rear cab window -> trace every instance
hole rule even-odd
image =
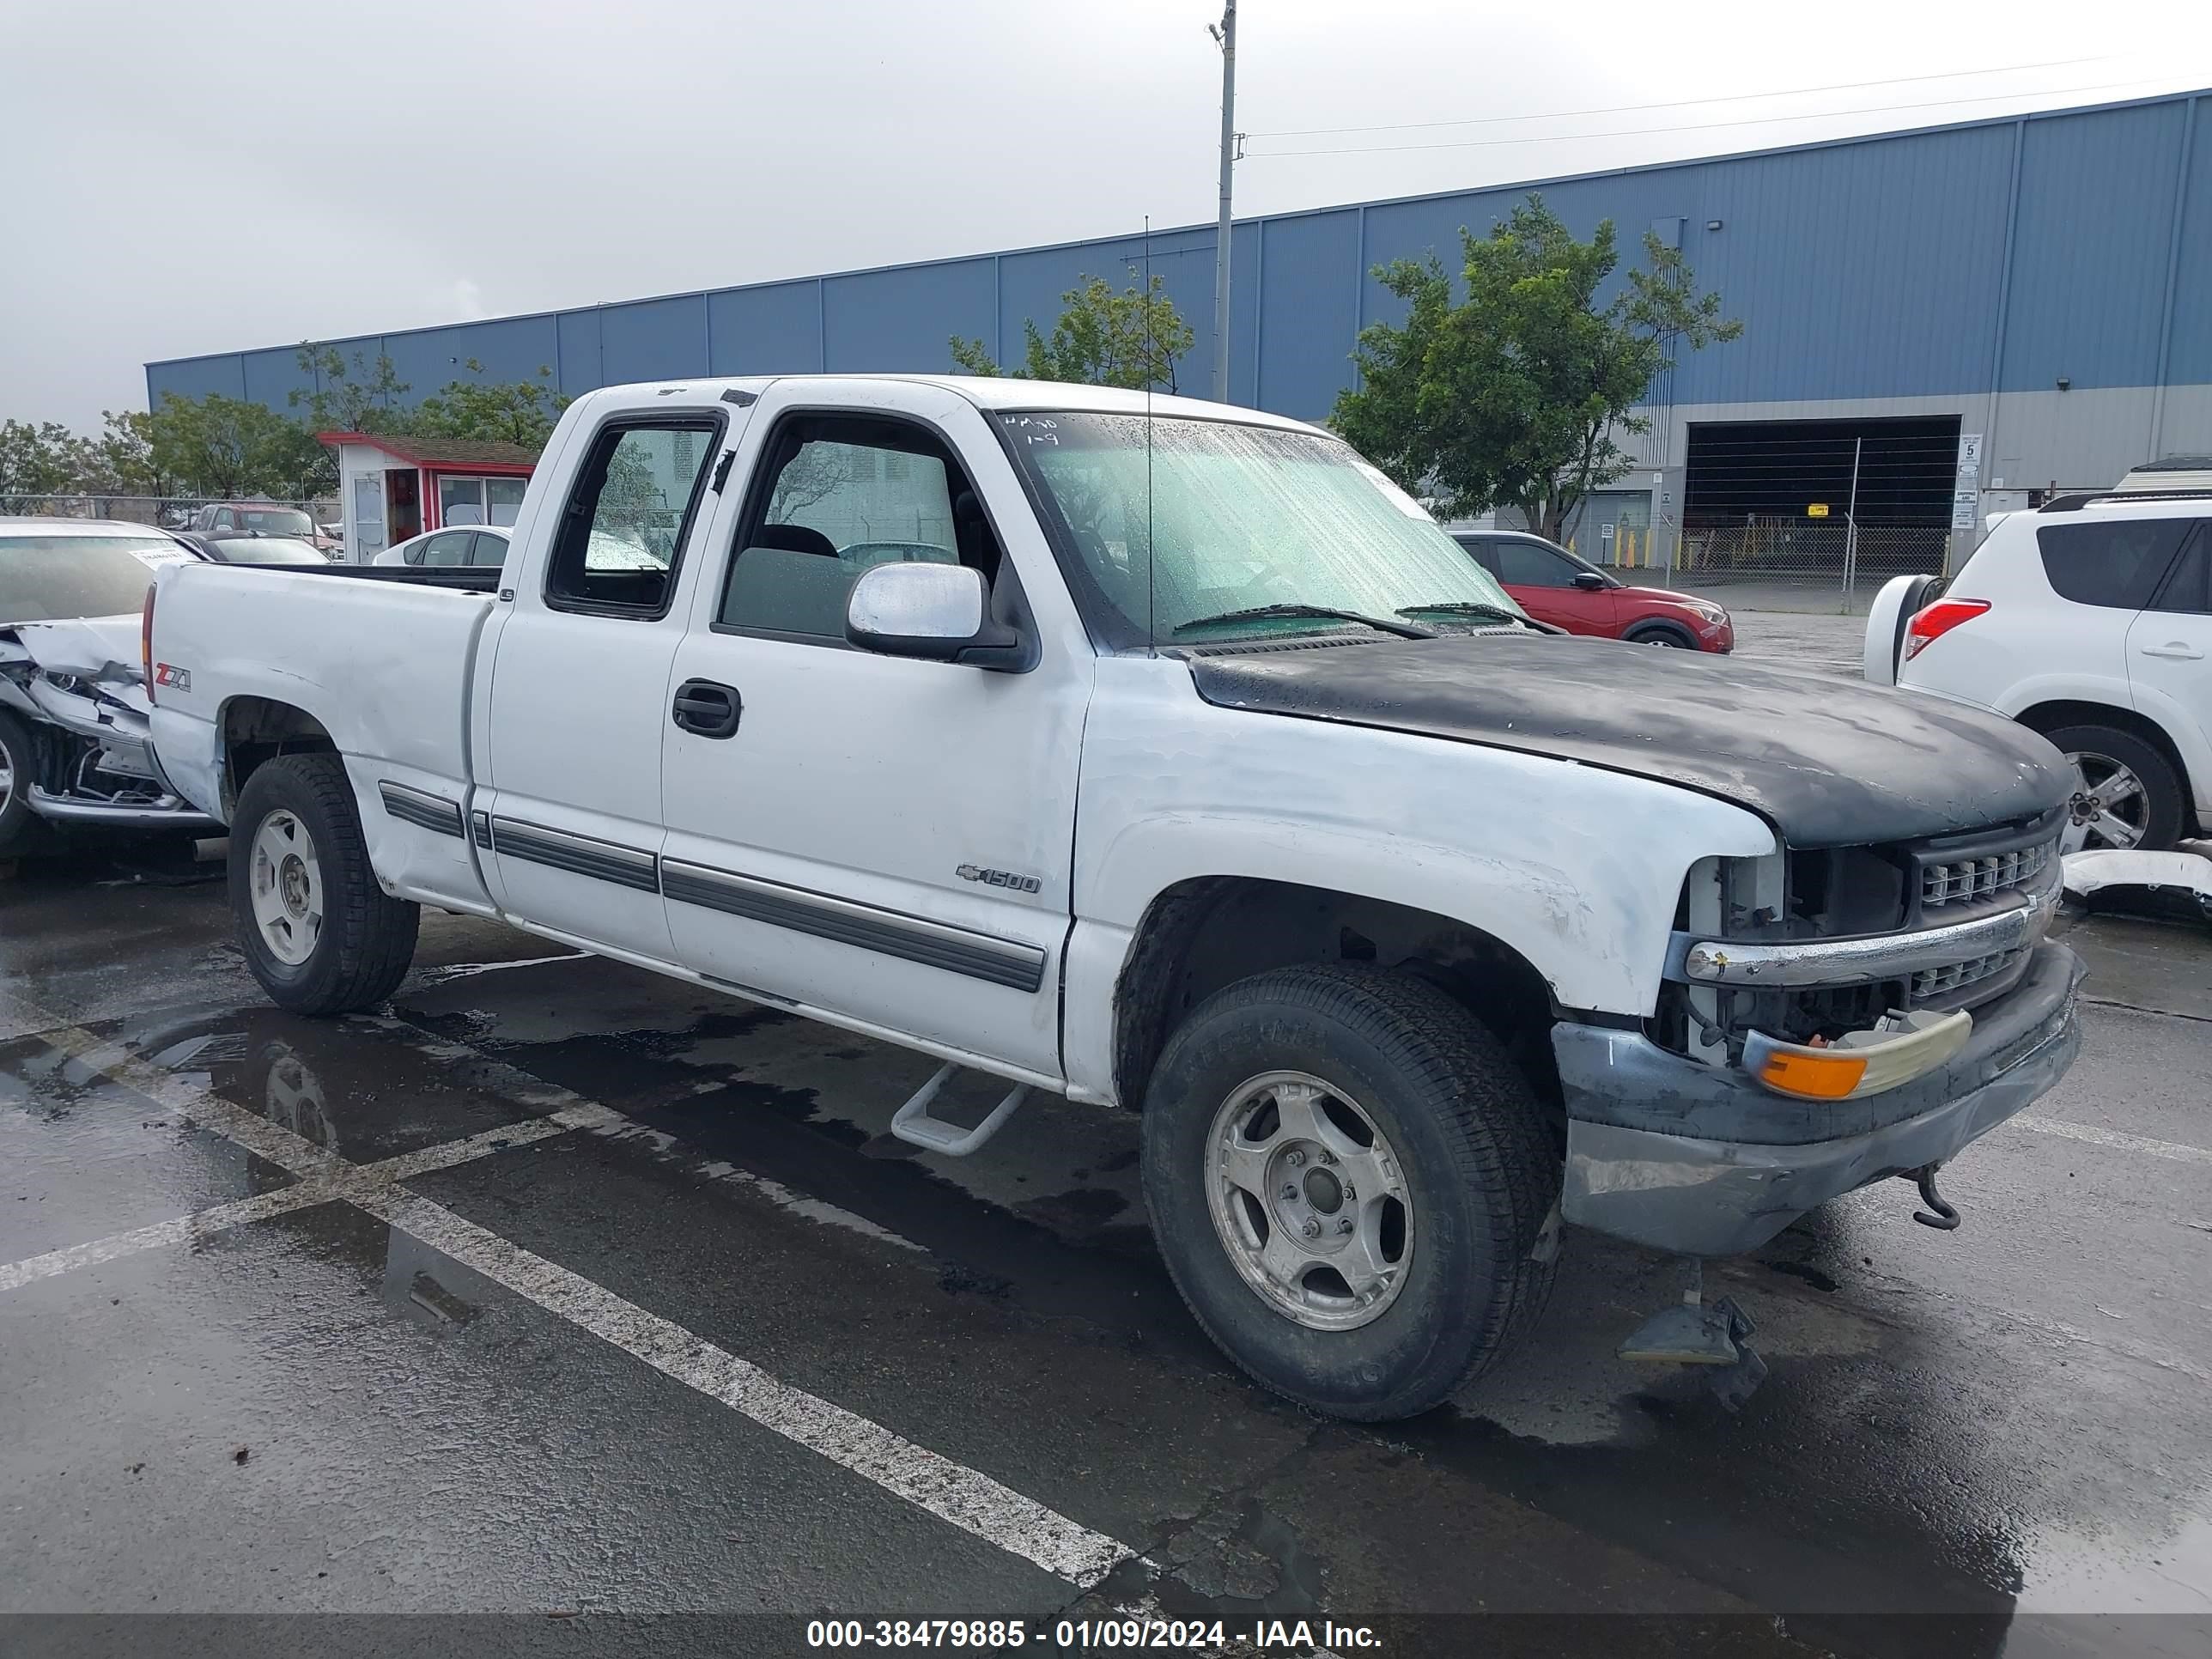
[[[2195,520],[2187,518],[2093,519],[2085,514],[2078,522],[2037,526],[2036,538],[2045,572],[2052,589],[2063,599],[2083,605],[2136,611],[2148,607]]]
[[[648,620],[665,616],[672,600],[684,545],[694,522],[722,428],[718,416],[616,416],[599,428],[574,482],[551,552],[545,580],[545,603],[552,608]]]

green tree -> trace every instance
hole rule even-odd
[[[337,348],[323,343],[306,342],[296,350],[295,360],[301,373],[310,380],[310,388],[295,389],[288,394],[288,407],[305,411],[301,417],[310,433],[335,430],[398,434],[412,429],[412,411],[401,402],[412,386],[398,380],[391,356],[380,353],[372,367],[362,352],[355,351],[349,365]]]
[[[134,410],[103,411],[103,433],[96,439],[84,440],[87,471],[80,484],[88,493],[118,495],[161,495],[170,492],[152,454],[152,417],[148,412]]]
[[[308,493],[336,477],[330,454],[301,424],[258,403],[210,394],[197,400],[169,394],[144,422],[149,459],[153,467],[187,494],[221,497],[260,495],[294,496]]]
[[[1020,372],[1024,378],[1141,389],[1149,386],[1176,391],[1176,361],[1192,349],[1194,335],[1164,291],[1164,278],[1154,275],[1148,283],[1116,292],[1103,277],[1079,277],[1080,285],[1062,294],[1064,309],[1048,339],[1031,319],[1024,321],[1025,354]],[[948,343],[954,364],[970,374],[995,376],[1004,373],[981,341],[953,337]]]
[[[10,419],[0,423],[0,495],[44,495],[73,492],[82,467],[82,441],[59,422],[44,422],[34,424]]]
[[[1358,337],[1359,387],[1340,393],[1331,421],[1337,430],[1403,488],[1431,496],[1448,516],[1468,516],[1500,505],[1517,507],[1540,532],[1561,540],[1588,493],[1620,477],[1632,465],[1614,435],[1647,431],[1650,421],[1634,411],[1677,352],[1737,338],[1741,321],[1723,318],[1718,294],[1699,294],[1681,252],[1646,234],[1644,266],[1631,269],[1609,299],[1600,299],[1620,261],[1613,222],[1602,222],[1589,242],[1578,241],[1534,193],[1484,239],[1462,228],[1465,301],[1455,302],[1450,278],[1436,256],[1376,267],[1375,276],[1408,307],[1402,324],[1372,323]]]
[[[483,364],[471,357],[464,366],[474,379],[451,380],[441,393],[425,399],[413,412],[409,429],[418,435],[500,440],[542,450],[569,399],[558,395],[552,388],[550,367],[541,365],[534,379],[509,383],[484,383]]]

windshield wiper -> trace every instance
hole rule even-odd
[[[1202,627],[1249,619],[1310,617],[1347,621],[1402,637],[1417,639],[1435,637],[1433,630],[1405,623],[1333,607],[1297,603],[1279,603],[1243,609],[1199,618],[1177,625],[1171,632],[1177,635]]]
[[[1486,602],[1468,601],[1443,601],[1401,607],[1395,613],[1401,617],[1430,614],[1487,618],[1522,625],[1530,621],[1521,613]]]

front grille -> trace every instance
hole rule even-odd
[[[1916,1005],[1942,999],[1966,988],[2005,974],[2019,965],[2026,953],[2021,950],[2014,950],[1974,957],[1916,973],[1911,979],[1911,997]]]
[[[2057,843],[2047,842],[1991,855],[1922,865],[1921,908],[1923,914],[1940,906],[1985,900],[2011,890],[2035,884],[2047,869]]]

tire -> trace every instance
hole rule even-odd
[[[29,805],[28,788],[37,775],[34,749],[27,729],[10,714],[0,711],[0,858],[9,858],[28,847],[35,836],[36,821]]]
[[[2133,733],[2110,726],[2082,725],[2057,728],[2044,734],[2077,769],[2077,792],[2085,792],[2112,775],[2112,766],[2124,768],[2140,783],[2142,811],[2138,816],[2127,811],[2136,797],[2120,803],[2111,815],[2137,832],[2136,850],[2164,850],[2172,847],[2184,830],[2185,794],[2181,776],[2172,761],[2156,746]],[[2109,833],[2084,822],[2078,793],[2076,813],[2062,844],[2067,851],[2118,845]]]
[[[1692,650],[1699,648],[1694,637],[1686,629],[1676,624],[1662,622],[1654,622],[1634,625],[1622,635],[1626,641],[1633,644]]]
[[[257,768],[240,793],[230,834],[229,891],[239,940],[253,975],[273,1001],[295,1013],[324,1016],[368,1008],[385,1000],[404,976],[415,950],[419,914],[417,904],[389,896],[380,889],[369,860],[354,799],[342,760],[330,753],[280,757]]]
[[[1429,1409],[1505,1355],[1528,1333],[1548,1296],[1557,1255],[1552,1216],[1560,1186],[1560,1164],[1530,1086],[1493,1036],[1437,987],[1403,974],[1347,964],[1310,964],[1267,972],[1228,987],[1196,1008],[1168,1042],[1148,1086],[1141,1132],[1144,1186],[1156,1238],[1179,1291],[1203,1329],[1238,1366],[1265,1387],[1320,1413],[1357,1420],[1399,1419]],[[1403,1198],[1380,1200],[1385,1232],[1370,1235],[1378,1193],[1341,1207],[1358,1212],[1353,1240],[1387,1239],[1389,1205],[1401,1203],[1401,1266],[1367,1310],[1348,1297],[1294,1313],[1285,1297],[1333,1297],[1326,1261],[1300,1268],[1291,1289],[1263,1290],[1252,1278],[1256,1224],[1293,1213],[1279,1176],[1291,1174],[1314,1211],[1326,1207],[1311,1186],[1323,1161],[1346,1175],[1362,1164],[1343,1138],[1343,1108],[1386,1143]],[[1319,1084],[1334,1131],[1292,1170],[1290,1116],[1275,1118],[1267,1209],[1221,1174],[1223,1148],[1247,1132],[1234,1126],[1240,1099],[1267,1100],[1247,1122],[1264,1127],[1276,1091]],[[1280,1240],[1290,1251],[1327,1249],[1330,1235],[1302,1248],[1287,1224]],[[1330,1144],[1348,1150],[1343,1163],[1322,1154]],[[1265,1084],[1287,1073],[1309,1082]],[[1352,1289],[1349,1270],[1334,1283]]]

